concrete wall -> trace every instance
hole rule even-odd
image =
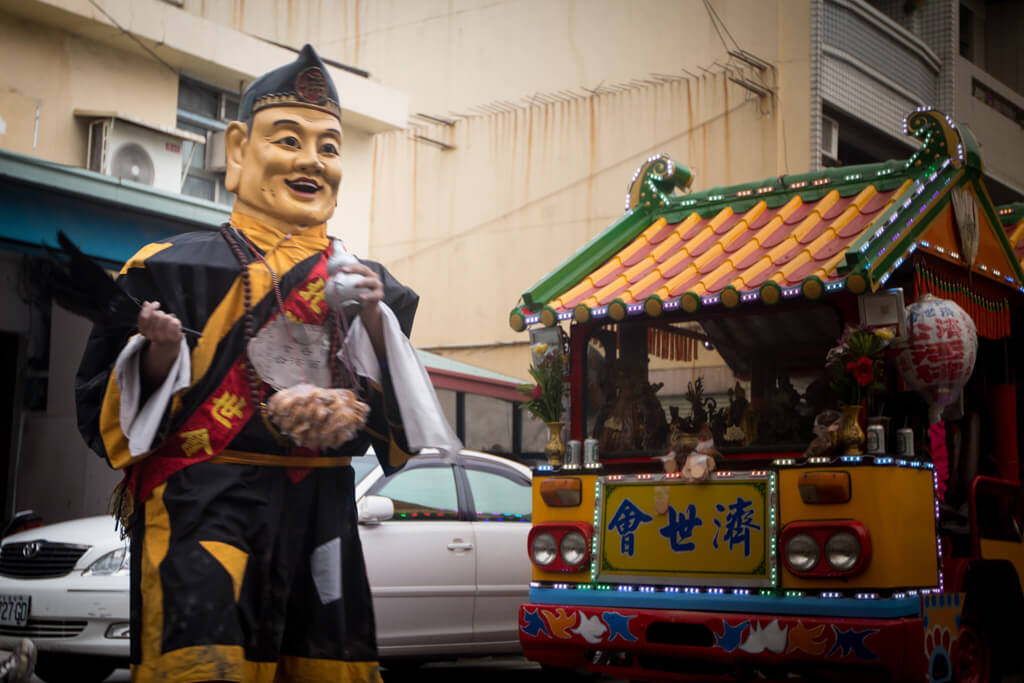
[[[410,94],[410,111],[436,114],[461,113],[488,102],[517,101],[525,95],[628,81],[658,72],[680,75],[683,67],[695,72],[727,58],[721,40],[711,23],[703,2],[670,0],[623,2],[619,0],[455,0],[385,0],[319,3],[287,0],[212,2],[207,0],[185,0],[185,10],[231,27],[281,43],[297,45],[310,40],[325,54],[346,64],[368,70],[373,78]],[[713,0],[712,5],[738,45],[768,61],[791,60],[808,38],[789,40],[801,33],[809,15],[807,0],[770,1],[740,0]]]
[[[48,522],[64,520],[105,512],[108,508],[111,491],[121,478],[121,473],[113,471],[103,460],[86,446],[78,431],[73,388],[75,375],[91,326],[87,321],[54,305],[51,310],[49,384],[45,414],[30,414],[25,417],[16,501],[17,509],[32,508]]]
[[[967,126],[976,136],[980,146],[985,173],[1024,194],[1024,128],[1018,123],[984,102],[973,94],[972,82],[976,79],[988,88],[1024,110],[1024,95],[998,80],[966,59],[959,58],[957,64],[957,116],[960,123]]]
[[[1024,47],[1020,38],[1024,33],[1024,6],[1020,3],[1009,2],[1005,3],[991,3],[985,7],[985,25],[984,66],[994,76],[1018,93],[1024,93]]]
[[[504,113],[458,120],[455,125],[426,127],[419,134],[453,145],[452,151],[426,146],[402,132],[377,136],[371,252],[421,293],[420,312],[413,339],[417,345],[512,376],[525,377],[526,355],[468,353],[465,349],[444,349],[453,340],[486,348],[526,339],[508,327],[507,314],[522,292],[622,215],[628,182],[636,168],[653,153],[665,152],[696,171],[696,186],[703,188],[752,180],[784,172],[776,137],[777,117],[763,114],[765,103],[720,75],[682,80]]]
[[[14,484],[15,497],[0,514],[4,520],[14,510],[33,509],[47,521],[58,521],[101,512],[107,509],[110,492],[121,477],[86,447],[78,432],[73,390],[74,378],[90,327],[88,322],[57,307],[47,311],[38,310],[41,283],[33,282],[31,271],[19,255],[3,251],[0,257],[0,287],[5,294],[0,300],[0,331],[18,334],[22,339],[25,353],[5,391],[30,393],[29,401],[35,403],[34,383],[29,391],[26,382],[38,363],[29,357],[44,355],[39,361],[45,368],[46,402],[35,410],[16,410],[12,419],[21,433],[9,447],[20,456],[14,470],[3,473],[3,487]]]
[[[526,355],[522,347],[507,347],[526,339],[507,328],[507,313],[522,292],[621,216],[626,186],[635,169],[651,154],[665,152],[696,171],[695,189],[806,170],[803,160],[809,158],[810,99],[809,2],[712,2],[730,35],[720,38],[702,2],[548,2],[523,0],[506,3],[467,2],[451,7],[428,3],[373,3],[359,19],[359,34],[327,42],[345,48],[339,56],[410,92],[410,111],[453,118],[453,126],[435,125],[377,136],[371,252],[421,293],[421,312],[413,342],[436,352],[526,380]],[[729,81],[721,65],[725,65],[775,89],[777,97],[761,99]],[[735,44],[774,66],[762,74],[729,57],[722,41]],[[447,151],[416,140],[417,134],[455,147]],[[559,101],[537,104],[535,92]]]
[[[176,119],[178,76],[155,61],[138,59],[133,55],[15,15],[0,12],[0,115],[6,123],[7,133],[0,132],[0,146],[13,151],[68,165],[86,166],[86,131],[84,123],[75,119],[73,109],[124,111],[152,123],[173,127]]]
[[[408,93],[412,128],[376,136],[369,253],[422,295],[413,340],[419,347],[525,379],[524,336],[510,332],[505,317],[521,292],[621,215],[625,187],[635,168],[650,154],[665,151],[696,170],[698,188],[808,170],[810,118],[810,0],[716,0],[710,4],[725,26],[717,29],[703,3],[662,0],[628,3],[612,0],[518,0],[496,3],[485,0],[396,0],[335,3],[184,0],[184,11],[269,40],[295,46],[309,40],[327,57],[368,71],[372,79]],[[776,97],[761,100],[726,79],[724,65],[775,89]],[[753,53],[774,67],[762,75],[728,55],[726,45]],[[452,119],[454,126],[428,125],[416,113]],[[416,135],[456,147],[446,152]],[[535,94],[552,103],[535,105]],[[331,230],[347,237],[347,226]]]

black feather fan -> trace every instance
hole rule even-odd
[[[61,250],[49,249],[51,269],[50,284],[52,297],[57,304],[73,313],[84,317],[97,325],[113,330],[136,328],[141,303],[125,291],[107,272],[102,266],[79,249],[62,231],[58,231],[57,237]],[[182,328],[186,334],[199,335],[196,331],[186,328]]]
[[[57,237],[61,250],[49,249],[51,267],[50,285],[53,298],[57,304],[73,313],[83,316],[95,324],[110,328],[134,328],[142,305],[126,292],[106,271],[101,265],[81,251],[62,231],[58,231]]]

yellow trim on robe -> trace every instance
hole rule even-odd
[[[311,227],[299,233],[286,235],[254,218],[237,212],[232,214],[231,223],[260,249],[264,250],[263,257],[279,278],[298,263],[326,249],[330,243],[326,235],[326,224]],[[207,372],[218,347],[223,338],[244,314],[244,285],[239,277],[213,312],[204,327],[198,343],[192,353],[192,382],[197,382]],[[252,303],[255,304],[273,290],[273,280],[264,263],[257,258],[249,267],[252,290]]]
[[[144,267],[146,259],[172,246],[171,242],[162,242],[160,243],[153,243],[145,245],[124,264],[119,272],[121,276],[130,269]]]
[[[246,568],[249,557],[248,553],[230,544],[218,541],[200,541],[199,544],[217,560],[229,575],[232,580],[235,603],[238,602]]]
[[[119,411],[120,405],[120,391],[113,368],[109,376],[100,415],[100,433],[107,455],[108,460],[114,469],[122,469],[131,463],[131,457],[126,436],[121,428]]]
[[[244,683],[275,683],[295,680],[278,676],[278,662],[254,662],[245,660],[244,648],[237,645],[203,645],[178,649],[160,655],[156,661],[131,666],[132,683],[202,683],[208,681],[228,681]],[[325,681],[336,679],[319,679]]]
[[[406,463],[412,456],[401,448],[394,439],[394,437],[389,435],[389,446],[388,461],[391,466],[397,469],[405,465]]]
[[[314,659],[289,656],[281,656],[277,676],[274,682],[287,683],[382,683],[378,662],[368,662]]]
[[[144,505],[145,525],[141,563],[140,589],[142,604],[142,613],[140,640],[140,660],[143,667],[156,661],[161,657],[163,628],[163,602],[162,585],[159,569],[168,552],[170,535],[170,526],[169,515],[162,499],[166,489],[166,482],[156,487]],[[148,680],[145,678],[137,678],[134,673],[132,677],[135,682]]]

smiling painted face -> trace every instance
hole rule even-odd
[[[312,107],[284,105],[265,108],[256,112],[252,120],[252,131],[247,131],[245,124],[237,121],[229,124],[225,141],[227,160],[226,188],[235,193],[235,210],[262,220],[283,232],[290,233],[325,222],[333,213],[337,203],[337,195],[342,175],[340,155],[342,139],[340,122],[333,114]]]

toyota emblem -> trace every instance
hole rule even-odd
[[[36,556],[41,551],[41,542],[36,541],[25,544],[22,548],[22,554],[25,559],[30,559]]]

